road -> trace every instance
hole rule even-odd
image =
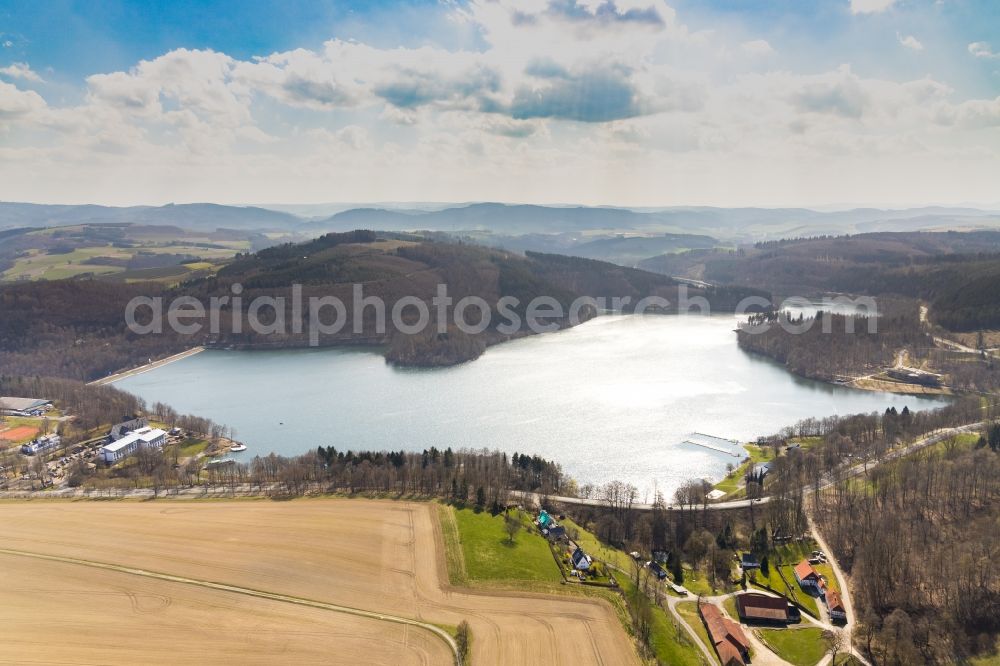
[[[197,346],[180,353],[128,370],[105,377],[88,383],[90,385],[98,386],[110,384],[120,380],[152,370],[204,351],[205,347]]]
[[[453,654],[457,665],[462,666],[462,659],[456,642],[450,634],[435,625],[404,617],[295,597],[231,585],[118,565],[75,558],[0,548],[0,553],[4,554],[91,567],[166,581],[218,590],[303,606],[364,617],[377,620],[412,626],[430,632],[447,643]]]
[[[953,436],[982,429],[986,424],[985,420],[956,427],[938,429],[927,434],[904,447],[892,451],[880,460],[858,463],[835,478],[827,476],[821,481],[818,489],[823,490],[832,486],[840,480],[865,474],[871,469],[879,465],[911,454]],[[550,495],[544,496],[538,493],[514,491],[514,496],[534,501],[537,505],[544,497],[549,501],[567,504],[590,506],[607,506],[607,502],[600,499],[590,499]],[[710,510],[728,510],[745,509],[750,506],[751,500],[731,500],[731,501],[709,503],[706,505],[698,504],[694,507]],[[631,508],[642,511],[653,510],[653,505],[645,503],[634,503]],[[664,506],[668,510],[685,510],[690,505],[668,504]],[[765,496],[752,501],[758,504],[766,504],[771,500],[771,496]]]

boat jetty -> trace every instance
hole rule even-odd
[[[695,445],[739,458],[744,458],[747,454],[741,445],[739,441],[698,432],[694,432],[687,436],[682,443]]]

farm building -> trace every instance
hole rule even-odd
[[[57,434],[51,434],[38,437],[38,438],[21,446],[21,452],[27,455],[34,455],[40,452],[58,447],[61,442],[61,437]]]
[[[143,417],[122,422],[114,425],[110,430],[108,436],[108,442],[111,443],[118,441],[132,432],[143,428],[148,427],[148,420]]]
[[[100,454],[103,461],[110,464],[129,456],[136,452],[141,448],[152,447],[158,448],[162,447],[166,440],[166,432],[160,429],[145,427],[129,433],[115,441],[101,447]]]
[[[37,415],[46,410],[49,404],[48,400],[44,399],[13,397],[0,397],[0,415],[9,416],[30,416]]]
[[[779,597],[774,597],[758,593],[745,593],[736,595],[735,599],[740,620],[747,624],[785,625],[789,622],[788,603],[786,599]]]
[[[802,560],[799,564],[794,567],[794,575],[796,580],[804,590],[814,590],[819,593],[823,586],[821,577],[807,560]]]
[[[835,590],[829,589],[825,596],[826,604],[832,621],[837,622],[846,622],[847,618],[846,611],[840,594]]]
[[[739,624],[723,616],[719,608],[712,604],[705,602],[700,602],[698,607],[700,615],[704,623],[722,666],[744,666],[750,662],[750,643]]]
[[[585,571],[590,569],[592,562],[591,557],[585,553],[582,549],[578,547],[573,551],[571,558],[574,568],[581,571]]]

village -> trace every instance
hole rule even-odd
[[[752,663],[813,665],[823,663],[862,663],[852,651],[842,632],[848,623],[848,612],[840,592],[841,584],[822,549],[803,550],[816,542],[804,534],[796,544],[784,547],[782,554],[805,553],[794,563],[771,564],[749,552],[733,553],[734,577],[723,586],[733,591],[706,590],[699,580],[697,595],[671,578],[668,563],[673,559],[670,553],[656,550],[648,559],[636,551],[627,553],[598,542],[592,535],[586,535],[604,559],[585,551],[579,530],[564,514],[556,518],[547,509],[541,509],[532,523],[549,544],[565,582],[620,588],[623,584],[640,590],[687,632],[693,644],[700,646],[705,662],[731,666],[744,666]]]
[[[64,439],[63,432],[73,420],[73,415],[63,413],[49,400],[41,398],[4,397],[0,397],[0,488],[7,490],[56,490],[74,486],[74,470],[95,471],[99,469],[123,471],[136,462],[136,456],[152,453],[162,454],[169,448],[176,466],[195,464],[209,470],[235,461],[229,454],[245,451],[246,447],[240,443],[184,430],[179,427],[153,422],[146,416],[138,416],[116,423],[105,429],[83,433],[76,432],[72,439]]]

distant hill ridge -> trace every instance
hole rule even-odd
[[[907,209],[860,208],[843,211],[828,212],[799,208],[720,208],[701,206],[653,207],[636,208],[508,204],[489,202],[429,208],[395,208],[387,205],[356,207],[316,219],[259,206],[236,206],[206,203],[121,207],[94,205],[58,205],[0,202],[0,228],[60,226],[89,223],[120,223],[172,225],[189,229],[212,230],[221,227],[242,230],[284,230],[318,235],[327,231],[345,231],[358,228],[373,228],[388,231],[432,230],[450,232],[477,230],[505,234],[619,231],[693,233],[740,241],[762,240],[784,237],[872,231],[902,231],[989,228],[1000,228],[1000,212],[966,207],[931,206]]]

